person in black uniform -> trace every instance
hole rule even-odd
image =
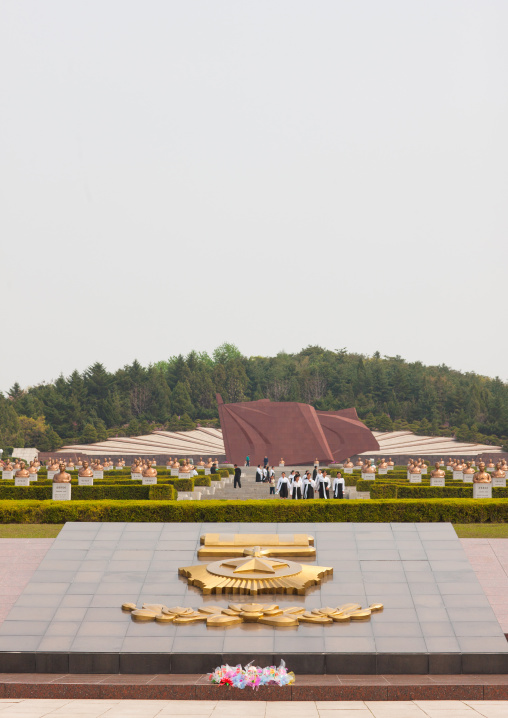
[[[234,488],[241,488],[241,470],[235,463],[234,468]]]

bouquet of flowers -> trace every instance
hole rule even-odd
[[[214,672],[209,675],[209,680],[215,684],[231,686],[242,689],[246,687],[250,687],[255,690],[264,685],[276,685],[280,686],[289,685],[295,682],[295,676],[293,672],[288,672],[284,660],[283,659],[278,667],[272,666],[263,668],[254,666],[253,661],[248,664],[244,668],[239,664],[233,667],[227,664],[216,668]]]

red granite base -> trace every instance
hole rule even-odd
[[[295,684],[281,688],[277,687],[264,687],[256,691],[248,689],[241,690],[211,685],[206,675],[142,675],[0,674],[0,698],[132,699],[195,700],[296,700],[348,700],[508,700],[508,675],[382,675],[362,676],[306,675],[298,676]]]

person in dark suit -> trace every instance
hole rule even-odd
[[[241,469],[235,463],[234,468],[234,488],[241,488]]]

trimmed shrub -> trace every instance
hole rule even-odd
[[[173,485],[165,484],[163,485],[159,484],[151,485],[147,487],[141,487],[149,489],[148,496],[149,500],[161,501],[166,500],[174,500],[177,496],[177,492]]]
[[[0,523],[64,523],[68,521],[181,522],[233,522],[278,523],[370,522],[441,522],[448,521],[456,523],[508,523],[508,501],[504,499],[481,500],[465,499],[429,499],[423,500],[394,499],[390,500],[349,500],[277,501],[269,500],[239,501],[107,501],[0,501]]]
[[[157,488],[161,490],[159,500],[165,499],[170,500],[176,499],[177,493],[171,484],[142,486],[140,482],[131,482],[124,485],[102,485],[84,486],[72,485],[71,494],[71,500],[81,501],[86,500],[96,501],[101,500],[146,500],[150,498],[150,489]],[[49,485],[43,486],[17,487],[0,485],[0,500],[11,500],[22,501],[33,500],[46,501],[52,499],[52,486],[50,482]]]
[[[200,486],[211,486],[211,477],[202,475],[194,478],[194,485],[195,487]]]

